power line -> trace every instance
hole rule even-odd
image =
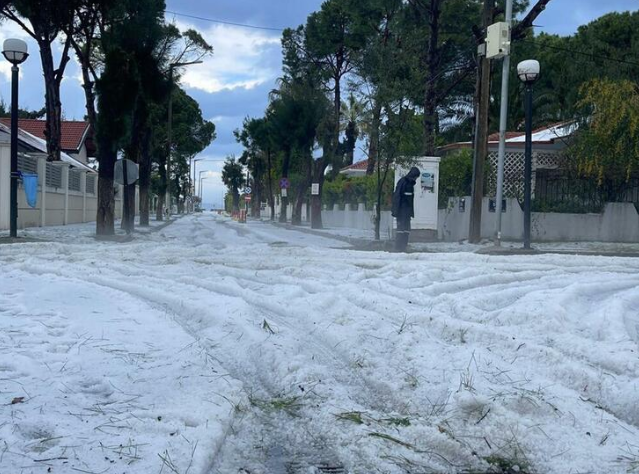
[[[533,41],[526,40],[522,40],[522,42],[537,46],[538,48],[542,48],[554,50],[587,57],[591,59],[600,59],[605,61],[609,61],[639,67],[639,62],[634,62],[621,59],[613,58],[608,56],[604,56],[566,48],[543,44]]]
[[[233,26],[254,29],[271,31],[282,32],[285,30],[282,28],[268,27],[252,25],[232,22],[214,19],[210,18],[187,14],[166,10],[165,12],[172,15],[209,22]]]

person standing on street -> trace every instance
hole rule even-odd
[[[405,252],[408,244],[411,227],[411,220],[414,216],[414,190],[417,179],[420,175],[420,171],[417,167],[412,167],[408,174],[400,179],[394,192],[392,202],[392,216],[397,219],[397,225],[395,245],[395,251],[400,252]]]

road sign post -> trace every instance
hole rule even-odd
[[[122,215],[123,227],[127,234],[131,233],[133,229],[131,212],[136,212],[129,207],[130,191],[131,191],[129,187],[134,184],[139,178],[139,172],[138,165],[127,159],[117,160],[114,169],[114,181],[118,184],[122,185],[124,190],[123,201],[123,210]]]

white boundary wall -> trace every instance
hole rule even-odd
[[[37,168],[38,180],[38,189],[37,204],[35,208],[28,207],[23,187],[19,184],[18,195],[18,228],[67,225],[79,223],[92,222],[96,221],[97,205],[97,191],[98,183],[97,174],[94,174],[93,189],[87,189],[87,178],[88,172],[80,172],[80,191],[69,190],[69,165],[64,163],[57,163],[52,166],[60,167],[62,178],[60,187],[51,187],[46,185],[47,161],[43,158],[38,158]],[[10,226],[10,148],[6,146],[0,146],[0,230],[8,230]],[[122,213],[122,202],[123,190],[120,185],[116,198],[115,208],[116,212],[116,218],[120,218]],[[139,194],[136,187],[136,214],[139,210]]]
[[[602,214],[532,213],[531,224],[532,240],[540,242],[613,242],[630,243],[639,242],[639,215],[633,203],[608,203]],[[447,209],[439,210],[439,225],[438,236],[441,241],[459,241],[468,239],[471,197],[465,197],[465,210],[460,207],[460,198],[451,198]],[[523,210],[516,199],[507,199],[507,206],[502,221],[502,240],[523,240]],[[495,233],[496,212],[489,212],[490,198],[483,198],[481,238],[492,239]]]

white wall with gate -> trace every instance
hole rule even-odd
[[[412,166],[416,166],[420,171],[420,177],[415,185],[414,206],[415,216],[411,223],[412,229],[417,230],[437,231],[438,227],[438,203],[439,181],[439,168],[440,158],[436,157],[418,157],[414,159],[414,164],[406,166],[397,166],[395,170],[395,189],[400,179],[407,174]]]

